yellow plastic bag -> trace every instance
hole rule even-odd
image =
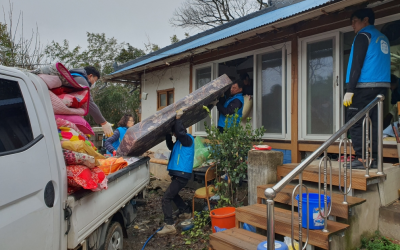
[[[84,141],[78,140],[80,141],[61,141],[62,148],[65,149],[81,153],[85,153],[89,155],[94,157],[96,159],[105,159],[105,157],[98,153],[91,147],[87,145]]]
[[[289,237],[284,237],[284,242],[288,247],[289,250],[299,250],[299,245],[297,241],[295,240],[294,239],[294,244],[293,244],[295,248],[296,249],[293,249],[292,242],[291,243],[291,238]]]

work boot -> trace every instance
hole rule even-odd
[[[166,235],[175,234],[176,232],[175,226],[173,225],[171,225],[165,224],[162,230],[158,231],[157,234],[161,236]]]
[[[353,160],[352,163],[352,169],[359,169],[364,170],[366,169],[363,164],[360,160]],[[377,169],[377,161],[375,160],[373,160],[370,166],[371,169]],[[350,164],[348,162],[347,167],[348,168],[350,168]]]
[[[193,216],[192,215],[191,213],[182,213],[181,215],[180,213],[178,217],[181,219],[189,219]]]

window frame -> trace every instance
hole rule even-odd
[[[198,70],[210,67],[211,69],[211,80],[215,79],[217,74],[215,69],[216,67],[214,62],[208,62],[210,63],[205,63],[197,65],[192,66],[192,88],[193,92],[197,90],[196,86],[197,80],[197,70]],[[215,125],[216,124],[214,123],[218,121],[218,113],[216,107],[212,107],[214,108],[210,111],[211,113],[211,125]],[[192,125],[192,134],[195,136],[207,136],[207,135],[206,131],[197,131],[196,128],[197,123]]]
[[[23,79],[12,76],[10,76],[3,73],[5,72],[0,72],[0,78],[3,79],[10,81],[13,81],[17,83],[21,92],[22,98],[26,109],[27,115],[33,138],[32,139],[27,145],[31,145],[32,147],[32,142],[34,141],[42,134],[38,118],[32,98],[30,94],[30,92],[26,83]],[[26,148],[26,145],[22,147],[14,150],[2,152],[6,155],[14,154],[19,152],[23,149]],[[9,153],[7,152],[12,152],[13,153]]]
[[[219,74],[218,64],[221,63],[243,57],[249,56],[253,56],[253,88],[255,93],[258,93],[253,96],[253,112],[252,125],[254,130],[261,127],[261,119],[257,118],[262,116],[259,108],[261,104],[261,80],[258,74],[258,56],[264,54],[281,49],[283,57],[286,50],[286,56],[282,58],[283,64],[286,62],[286,74],[282,77],[284,82],[286,77],[286,84],[283,89],[282,93],[285,93],[285,100],[283,100],[282,109],[286,112],[284,116],[285,122],[282,124],[284,133],[277,135],[265,133],[263,139],[291,140],[291,81],[291,43],[289,40],[288,42],[282,43],[267,47],[246,52],[205,63],[193,66],[192,72],[193,90],[196,90],[196,70],[199,69],[211,66],[212,75],[212,79],[215,79]],[[212,124],[218,121],[218,113],[215,106],[211,112],[212,116]],[[208,135],[204,132],[195,130],[195,125],[193,125],[193,135],[204,136]]]
[[[174,88],[169,88],[171,89],[157,90],[157,111],[161,110],[162,109],[175,102],[174,92]],[[166,99],[167,105],[165,106],[161,106],[161,100],[160,96],[163,94],[166,94]],[[172,91],[173,97],[173,103],[168,103],[169,101],[169,96],[168,96]]]
[[[341,107],[337,106],[340,104],[341,99],[342,73],[340,66],[341,58],[341,36],[339,31],[332,31],[321,34],[319,34],[299,39],[298,47],[299,53],[298,77],[299,81],[298,102],[300,106],[298,113],[299,127],[298,125],[299,136],[299,140],[312,140],[314,141],[325,140],[332,136],[340,127],[341,118],[340,120]],[[307,75],[306,71],[307,63],[307,45],[311,43],[316,43],[322,41],[328,40],[333,39],[333,49],[334,63],[332,88],[334,88],[333,93],[333,118],[334,118],[332,134],[307,134]]]
[[[291,138],[291,72],[291,44],[289,43],[282,44],[271,46],[264,49],[261,53],[257,53],[254,59],[257,63],[253,64],[257,66],[255,66],[256,80],[258,81],[253,80],[253,82],[256,82],[257,88],[257,93],[256,106],[253,102],[253,113],[255,109],[256,114],[255,116],[256,128],[262,127],[262,119],[257,119],[258,117],[262,117],[262,78],[261,74],[262,70],[262,56],[267,54],[281,50],[282,54],[282,68],[284,73],[282,75],[282,112],[286,112],[282,116],[282,133],[264,133],[262,139],[277,139],[290,140]]]

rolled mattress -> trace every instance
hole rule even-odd
[[[211,102],[215,100],[225,92],[230,86],[232,82],[228,76],[224,74],[176,102],[155,113],[155,114],[145,119],[141,122],[128,129],[117,151],[117,154],[123,156],[139,156],[148,150],[165,140],[165,135],[171,132],[171,129],[175,122],[176,111],[180,109],[184,109],[184,115],[180,118],[182,121],[184,126],[188,127],[204,119],[208,115],[206,110],[203,109],[203,105],[206,106]]]

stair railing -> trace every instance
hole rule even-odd
[[[298,188],[299,192],[298,208],[299,224],[299,249],[303,250],[307,248],[309,231],[309,219],[307,215],[307,236],[304,246],[302,236],[302,199],[303,181],[302,172],[318,157],[322,154],[325,154],[320,161],[319,168],[319,175],[318,194],[321,195],[321,167],[323,162],[324,168],[324,211],[322,213],[320,197],[319,200],[319,215],[324,218],[324,232],[328,232],[327,225],[327,220],[332,208],[332,199],[328,210],[327,197],[327,187],[328,179],[327,177],[328,161],[330,166],[330,196],[332,197],[332,166],[330,158],[327,155],[327,148],[343,136],[339,143],[339,158],[341,155],[341,145],[344,144],[344,178],[343,191],[341,184],[341,162],[339,162],[339,189],[345,197],[343,203],[347,203],[347,194],[351,191],[352,169],[352,160],[349,161],[350,182],[347,188],[347,145],[350,145],[350,158],[351,156],[351,144],[347,137],[348,130],[358,121],[364,117],[363,124],[362,159],[366,161],[363,164],[366,169],[366,176],[369,177],[369,170],[372,161],[370,154],[372,151],[372,123],[369,115],[369,111],[376,106],[378,107],[378,124],[377,128],[378,134],[378,141],[377,164],[378,169],[377,174],[384,175],[383,168],[383,101],[385,97],[379,94],[375,99],[359,112],[309,156],[271,188],[267,188],[265,192],[267,208],[267,246],[269,250],[275,250],[275,228],[274,205],[274,199],[279,192],[299,175],[299,183],[295,188],[292,194],[292,234],[292,246],[294,247],[293,240],[294,242],[294,202],[293,198]],[[306,186],[307,200],[307,212],[309,204],[309,196],[307,187]]]

